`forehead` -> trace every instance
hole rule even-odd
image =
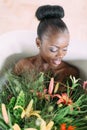
[[[64,44],[65,45],[69,44],[69,38],[70,40],[69,36],[70,37],[68,32],[66,31],[62,32],[58,33],[60,32],[53,33],[49,33],[45,34],[44,35],[42,39],[42,42],[52,46],[55,45],[59,45]]]

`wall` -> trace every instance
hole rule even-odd
[[[26,50],[29,51],[30,48],[28,49],[27,50],[28,44],[29,43],[31,47],[33,42],[34,43],[35,42],[31,40],[36,37],[36,31],[38,23],[37,19],[35,17],[35,12],[37,8],[41,5],[46,4],[59,5],[63,6],[63,7],[65,11],[65,16],[63,19],[67,25],[69,29],[71,38],[70,43],[69,50],[67,56],[66,55],[65,60],[67,59],[70,63],[74,64],[79,68],[80,68],[82,76],[85,80],[87,77],[87,68],[86,70],[87,62],[87,35],[87,0],[49,0],[43,0],[35,0],[29,1],[31,0],[0,0],[0,45],[1,43],[0,52],[0,67],[2,67],[2,64],[6,58],[14,53],[20,53]],[[34,32],[35,33],[34,37],[30,38],[32,37],[28,35],[28,30],[30,34],[30,32]],[[23,42],[24,39],[28,39],[24,41]],[[20,45],[19,43],[20,40]]]
[[[0,0],[0,34],[10,31],[17,30],[15,29],[20,30],[27,29],[36,31],[36,29],[38,22],[35,17],[35,12],[38,6],[45,4],[54,4],[63,6],[65,11],[65,16],[64,20],[69,28],[71,35],[71,39],[77,39],[83,42],[83,41],[87,41],[86,35],[87,33],[87,0],[49,0],[44,0],[44,3],[43,0],[31,0],[33,1],[27,0]]]

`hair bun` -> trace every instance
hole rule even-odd
[[[40,6],[37,10],[35,16],[36,14],[37,19],[40,20],[52,18],[60,18],[60,19],[64,17],[64,10],[61,6],[55,5],[43,5],[45,6]]]

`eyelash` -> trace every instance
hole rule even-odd
[[[63,49],[63,51],[67,51],[67,49]]]
[[[53,48],[50,48],[50,51],[53,52],[57,52],[58,50],[59,49],[53,50]],[[68,48],[62,50],[66,52],[68,50],[66,49]]]
[[[50,48],[50,51],[53,52],[57,52],[59,50],[57,49]]]

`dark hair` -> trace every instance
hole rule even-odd
[[[43,5],[45,6],[40,6],[37,10],[35,14],[35,15],[40,22],[37,29],[37,33],[40,39],[42,38],[42,35],[50,29],[55,31],[59,31],[57,32],[61,31],[68,30],[66,25],[61,18],[65,17],[64,16],[64,10],[61,6],[55,5]]]

